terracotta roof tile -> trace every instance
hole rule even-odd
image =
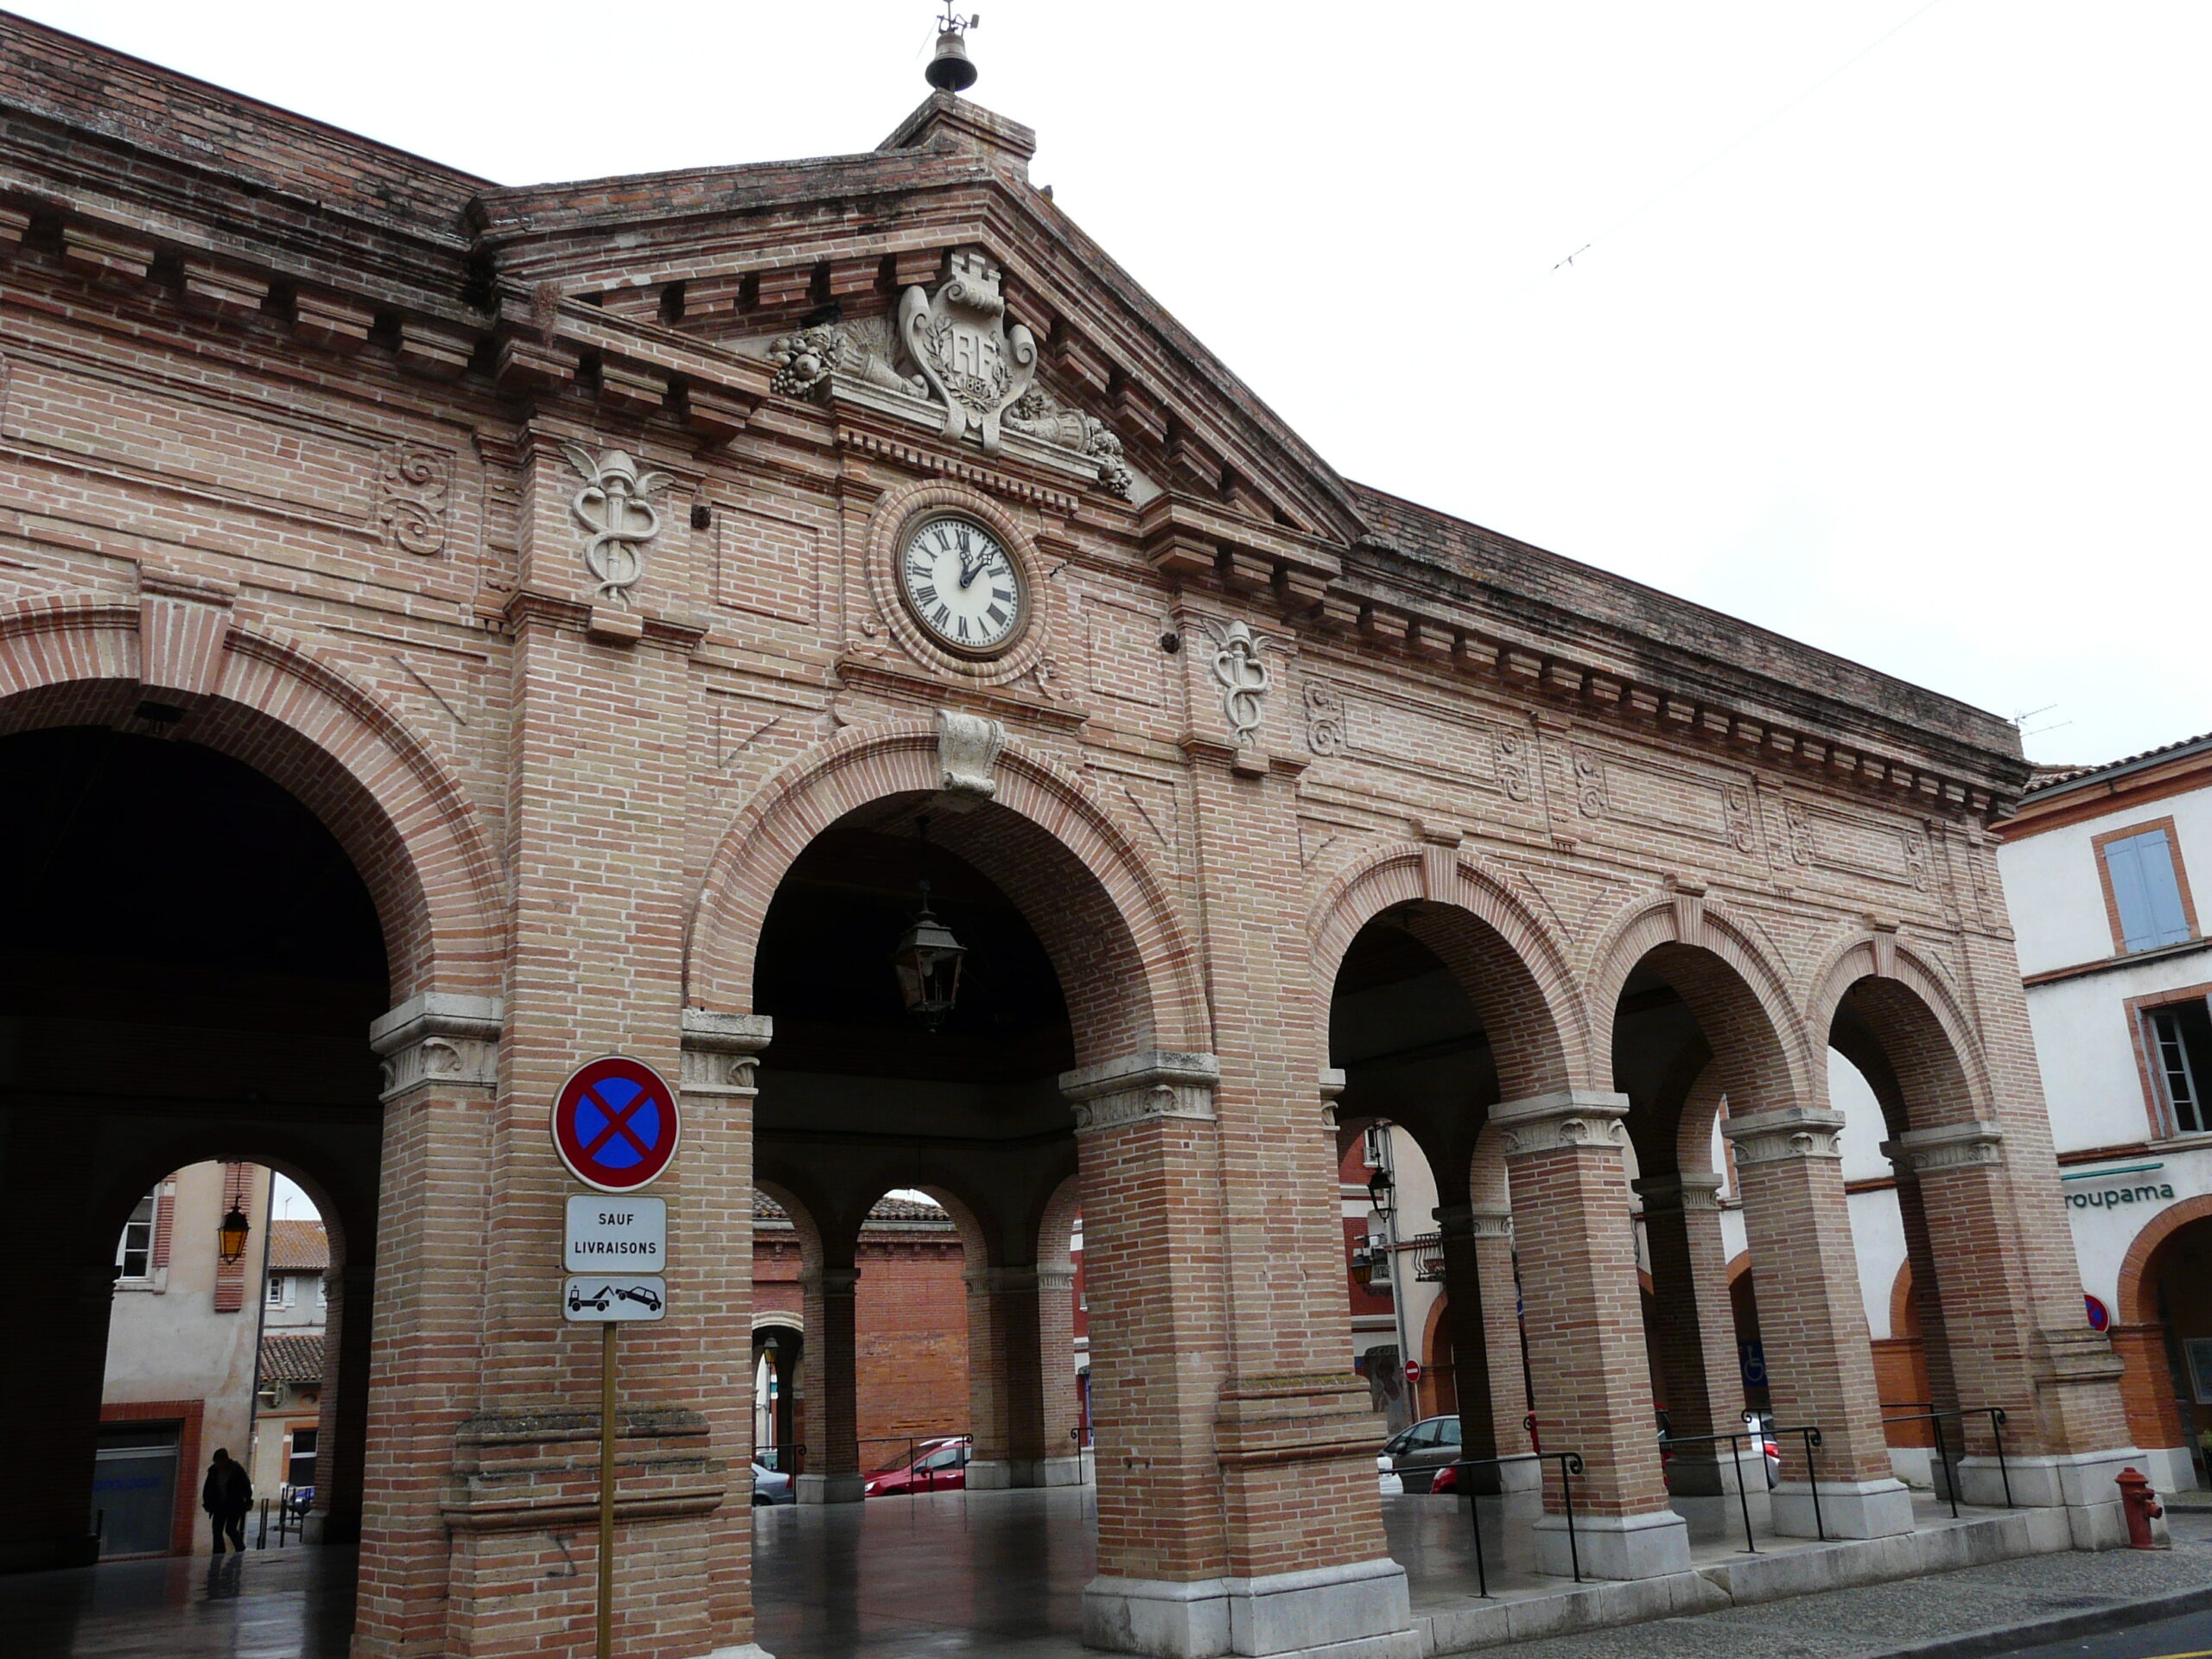
[[[268,1264],[270,1272],[327,1272],[331,1263],[325,1225],[319,1220],[277,1218],[270,1223]]]
[[[277,1382],[291,1384],[321,1384],[324,1357],[324,1337],[321,1334],[274,1334],[263,1338],[260,1349],[260,1381],[264,1387]]]

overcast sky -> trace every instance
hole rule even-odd
[[[2106,760],[2212,728],[2206,480],[2212,360],[2206,160],[2212,156],[2212,4],[1943,0],[1534,1],[1351,7],[1190,0],[1154,9],[993,0],[972,40],[979,102],[1039,129],[1034,179],[1341,472],[1965,698],[2024,722],[2036,759]],[[427,5],[29,3],[16,9],[60,27],[510,184],[867,149],[919,99],[933,10],[925,0],[820,0],[792,5]]]

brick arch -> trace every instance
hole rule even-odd
[[[1078,1065],[1149,1048],[1202,1052],[1211,1049],[1211,1025],[1197,958],[1163,881],[1131,835],[1073,775],[1009,738],[996,763],[995,798],[965,814],[946,814],[933,826],[936,840],[995,881],[1023,913],[1058,970],[1071,1015]],[[934,796],[942,785],[934,725],[916,721],[849,729],[780,772],[741,810],[713,855],[689,925],[685,957],[686,1005],[723,1012],[752,1013],[754,961],[760,930],[783,876],[810,842],[849,813],[874,801]]]
[[[1913,1294],[1913,1281],[1910,1259],[1901,1262],[1891,1288],[1889,1305],[1889,1334],[1892,1338],[1917,1338],[1921,1335],[1918,1310]]]
[[[1311,910],[1308,926],[1320,1016],[1325,1025],[1328,999],[1355,938],[1376,917],[1399,906],[1419,905],[1404,925],[1452,971],[1489,1034],[1503,1098],[1516,1100],[1574,1085],[1587,1076],[1592,1057],[1588,1023],[1566,952],[1553,931],[1515,892],[1506,874],[1474,854],[1434,847],[1398,846],[1373,852],[1327,880]]]
[[[789,1184],[755,1173],[754,1186],[771,1198],[783,1210],[792,1227],[801,1251],[801,1273],[817,1272],[826,1265],[852,1266],[850,1246],[843,1252],[849,1260],[835,1264],[827,1262],[825,1234],[817,1217],[817,1209]]]
[[[1727,1186],[1733,1188],[1732,1170],[1713,1167],[1713,1135],[1715,1123],[1728,1114],[1727,1098],[1718,1070],[1708,1058],[1685,1093],[1678,1119],[1675,1146],[1676,1171],[1683,1174],[1719,1173],[1729,1178]]]
[[[1703,898],[1677,893],[1644,900],[1624,912],[1605,934],[1590,980],[1589,1006],[1611,1016],[1633,970],[1648,962],[1688,1006],[1711,1048],[1733,1116],[1825,1098],[1824,1071],[1810,1062],[1802,1017],[1789,995],[1787,976],[1746,925]]]
[[[1994,1100],[1977,1035],[1941,968],[1891,935],[1860,933],[1834,944],[1813,982],[1807,1029],[1815,1041],[1836,1048],[1866,1076],[1884,1108],[1891,1134],[1994,1117]]]
[[[924,1192],[945,1210],[962,1246],[965,1271],[980,1274],[994,1264],[987,1232],[975,1209],[956,1189],[925,1180],[912,1188]]]
[[[2165,1208],[2146,1223],[2132,1243],[2120,1268],[2117,1286],[2119,1305],[2113,1323],[2133,1325],[2152,1325],[2159,1321],[2155,1287],[2150,1272],[2158,1250],[2179,1232],[2194,1223],[2212,1218],[2212,1194],[2182,1200]]]
[[[78,601],[31,604],[0,613],[0,734],[68,725],[127,726],[143,695],[187,706],[174,738],[201,744],[256,768],[298,798],[337,838],[370,891],[385,932],[394,1003],[428,990],[495,996],[502,988],[504,880],[493,845],[461,787],[388,703],[302,644],[273,632],[229,626],[196,676],[202,690],[186,694],[145,688],[147,647],[139,607]]]

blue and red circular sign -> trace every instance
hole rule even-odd
[[[625,1057],[612,1056],[586,1064],[571,1076],[556,1100],[551,1122],[553,1139],[563,1163],[579,1180],[602,1192],[626,1192],[643,1188],[666,1171],[680,1140],[680,1121],[673,1091],[651,1066]]]
[[[2107,1332],[2110,1324],[2109,1310],[2101,1299],[2093,1294],[2084,1294],[2088,1325],[2092,1330],[2101,1332]]]

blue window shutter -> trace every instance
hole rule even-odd
[[[2186,941],[2191,937],[2182,900],[2172,850],[2165,830],[2160,829],[2106,843],[2104,854],[2123,935],[2123,950],[2132,952]]]

